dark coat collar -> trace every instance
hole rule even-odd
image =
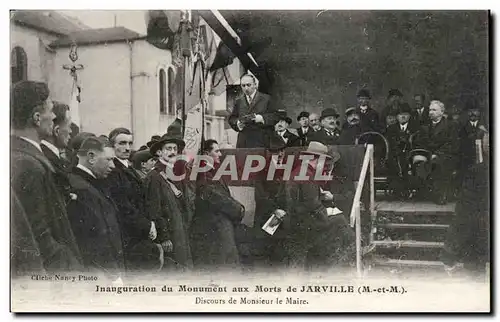
[[[47,168],[51,171],[55,173],[55,170],[51,163],[44,154],[43,152],[38,149],[32,144],[18,136],[11,136],[11,147],[12,151],[15,151],[25,153],[31,156],[39,161]]]
[[[84,171],[76,166],[72,169],[72,173],[83,178],[84,180],[88,182],[92,185],[96,187],[97,187],[97,185],[98,179],[95,178],[85,171]]]

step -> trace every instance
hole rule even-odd
[[[427,248],[443,248],[444,246],[444,242],[419,241],[407,240],[397,240],[387,241],[383,240],[381,241],[373,241],[372,243],[376,245],[376,246],[389,247],[399,247],[420,248],[418,247]]]
[[[375,260],[374,263],[379,265],[390,266],[403,266],[416,267],[414,266],[423,267],[429,267],[444,268],[444,263],[440,261],[436,261],[416,260],[412,260],[392,259],[388,259],[386,260]]]
[[[433,261],[441,259],[442,252],[442,248],[398,248],[394,247],[390,248],[382,247],[377,247],[374,251],[366,256],[373,254],[374,257],[399,259],[410,260],[424,260]]]
[[[398,223],[378,223],[377,226],[381,227],[397,229],[448,229],[450,225],[444,224],[418,224]]]
[[[375,201],[375,209],[377,213],[392,214],[399,214],[406,215],[404,214],[417,215],[450,215],[454,214],[455,208],[455,203],[449,203],[445,205],[438,205],[432,202],[420,201],[410,202],[412,201]]]
[[[437,242],[441,242],[445,241],[447,234],[447,230],[441,229],[416,229],[412,228],[408,229],[397,229],[385,227],[378,225],[375,230],[371,230],[373,231],[374,240],[381,241],[387,240],[408,241],[422,241]]]
[[[437,213],[425,215],[413,215],[416,213],[408,213],[386,212],[377,212],[374,223],[376,227],[381,227],[386,224],[409,224],[424,225],[449,225],[453,220],[455,216],[451,213]],[[437,232],[442,230],[433,229],[430,227],[428,227],[430,231],[434,231]],[[414,229],[416,231],[423,229]],[[390,228],[384,228],[388,230],[392,228]]]

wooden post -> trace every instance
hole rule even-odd
[[[355,224],[356,242],[356,262],[357,274],[358,278],[361,278],[363,274],[362,273],[362,267],[361,250],[362,252],[361,243],[361,230],[360,211],[360,207],[359,203],[355,206],[356,226]]]
[[[370,244],[373,240],[374,238],[372,231],[372,227],[371,225],[373,225],[376,219],[375,206],[375,196],[374,175],[374,150],[373,145],[371,145],[370,154],[370,216],[371,220],[370,227],[370,231],[369,236]]]
[[[475,140],[476,152],[476,163],[479,164],[483,162],[482,144],[482,142],[480,139],[476,139],[478,140]]]

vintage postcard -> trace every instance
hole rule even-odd
[[[15,312],[334,312],[491,312],[490,259],[490,154],[489,45],[490,11],[269,10],[10,10],[10,311]]]

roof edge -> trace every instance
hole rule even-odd
[[[137,36],[139,37],[135,37],[126,39],[111,40],[93,41],[83,41],[76,42],[77,46],[92,46],[97,45],[108,44],[132,42],[138,40],[146,40],[146,36]],[[55,44],[53,43],[49,45],[49,47],[54,49],[61,48],[67,48],[71,47],[72,44]]]
[[[27,23],[23,21],[18,20],[14,18],[13,21],[16,24],[22,26],[40,31],[41,31],[54,35],[61,36],[65,36],[68,34],[53,31],[33,24]]]

